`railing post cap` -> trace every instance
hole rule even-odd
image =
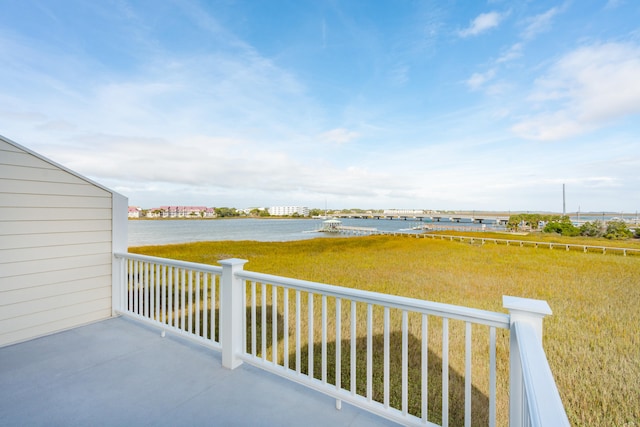
[[[525,312],[542,316],[551,315],[552,311],[550,307],[546,301],[533,299],[510,296],[503,295],[503,307],[511,311]]]
[[[231,258],[229,259],[219,260],[218,263],[224,266],[232,266],[243,265],[249,261],[247,260],[236,258]]]

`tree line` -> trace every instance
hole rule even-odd
[[[559,234],[565,236],[573,236],[602,237],[613,240],[626,239],[633,237],[640,238],[640,227],[635,228],[635,233],[629,229],[628,225],[624,221],[620,220],[603,221],[597,220],[585,223],[578,227],[573,224],[568,216],[541,214],[518,214],[516,215],[511,215],[507,224],[507,228],[512,231],[527,230],[539,230],[542,228],[541,232]]]

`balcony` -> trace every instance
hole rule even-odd
[[[552,313],[545,302],[504,296],[504,306],[511,314],[502,314],[244,271],[245,260],[223,260],[220,267],[118,252],[114,260],[113,310],[119,317],[0,349],[1,424],[93,424],[96,419],[105,424],[203,424],[215,421],[225,425],[295,425],[299,424],[338,425],[497,425],[497,390],[500,381],[508,381],[508,419],[510,425],[569,425],[542,347],[542,317]],[[500,378],[496,364],[496,336],[499,330],[509,334],[509,377]],[[489,377],[489,393],[481,393],[474,385],[472,359],[485,356]],[[464,372],[450,368],[450,341],[463,340]],[[487,355],[478,356],[474,336],[488,336]],[[464,402],[462,413],[451,413],[450,401]],[[455,321],[462,329],[450,328]]]
[[[331,398],[248,365],[232,370],[222,368],[220,353],[173,334],[162,337],[158,329],[121,316],[0,349],[0,426],[74,425],[134,425],[138,426],[195,425],[299,425],[303,419],[305,425],[384,426],[395,424],[358,408],[346,405],[338,412]]]

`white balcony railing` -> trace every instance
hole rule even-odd
[[[504,296],[504,304],[510,315],[245,271],[242,266],[248,261],[235,259],[220,261],[220,267],[133,254],[115,254],[121,276],[113,295],[117,312],[145,321],[182,335],[221,351],[223,366],[232,369],[246,362],[335,397],[337,408],[344,401],[406,425],[447,425],[463,422],[466,427],[472,424],[472,402],[479,397],[472,381],[472,359],[483,359],[474,355],[472,335],[489,338],[483,346],[489,374],[486,407],[481,421],[495,426],[498,376],[496,366],[496,335],[498,329],[510,331],[509,423],[513,426],[544,426],[569,424],[542,346],[542,318],[551,312],[546,302]],[[450,354],[450,341],[458,339],[457,334],[451,335],[451,322],[456,322],[463,335],[463,355]],[[451,420],[449,407],[451,396],[464,402],[464,416]],[[452,371],[449,357],[463,360],[464,374]],[[458,390],[449,389],[452,383]],[[439,351],[431,351],[436,344]]]

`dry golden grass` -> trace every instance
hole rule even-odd
[[[284,276],[502,312],[502,295],[510,295],[547,300],[554,314],[544,320],[544,346],[562,398],[572,425],[620,426],[637,424],[640,419],[640,310],[640,263],[637,257],[489,245],[482,245],[426,239],[375,236],[354,238],[319,239],[281,243],[243,242],[212,242],[137,248],[130,248],[131,252],[211,264],[225,258],[243,258],[249,260],[244,269]],[[483,398],[488,390],[486,363],[476,346],[486,346],[486,332],[474,330],[474,416],[479,415],[473,422],[486,420]],[[464,326],[451,322],[451,363],[453,382],[460,381],[456,373],[465,371],[462,357]],[[420,337],[419,324],[411,318],[410,365],[419,367],[419,348],[411,337]],[[430,321],[429,333],[436,373],[439,354],[439,323]],[[498,392],[499,425],[506,425],[506,386],[503,376]],[[508,362],[507,336],[501,335],[498,340],[499,372],[505,372]],[[453,384],[451,425],[458,425],[460,400],[455,394],[459,387]],[[342,384],[349,384],[348,360],[349,344],[345,341],[342,345],[343,361]],[[363,316],[358,314],[358,349],[366,347]],[[314,326],[314,358],[319,356],[319,326]],[[429,404],[434,422],[438,420],[438,403]],[[344,318],[342,340],[348,340],[348,317]],[[410,371],[411,389],[419,382]],[[358,362],[358,378],[363,377],[362,363]],[[439,402],[439,398],[430,391],[430,401]],[[397,333],[392,332],[392,345],[397,342]],[[317,314],[321,308],[319,298],[315,303]],[[438,388],[438,378],[434,377],[434,390]],[[304,348],[302,365],[307,362]],[[319,366],[314,369],[318,378]],[[381,345],[376,337],[374,345]]]

